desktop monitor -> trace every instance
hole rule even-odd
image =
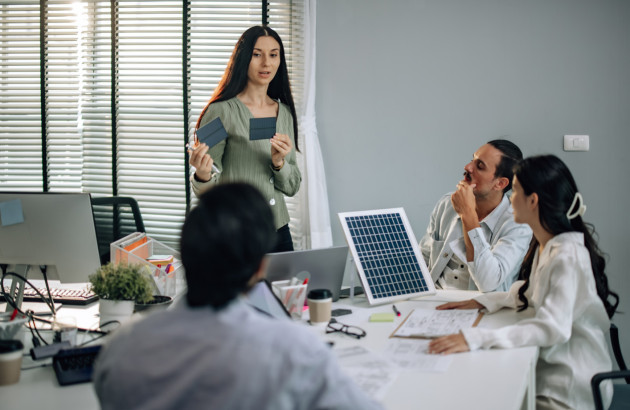
[[[9,271],[21,270],[28,266],[28,279],[43,279],[40,266],[46,265],[47,269],[46,275],[49,280],[58,280],[62,283],[88,282],[88,276],[96,271],[100,266],[100,262],[90,197],[88,193],[64,193],[0,192],[0,264],[9,264]]]

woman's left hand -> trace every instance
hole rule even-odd
[[[461,352],[465,352],[470,350],[465,338],[462,333],[458,333],[434,339],[430,343],[427,351],[431,354],[448,354]]]
[[[289,154],[293,146],[291,139],[288,135],[284,134],[277,133],[270,139],[271,145],[271,157],[272,163],[274,167],[279,168],[284,165],[284,160],[285,156]]]

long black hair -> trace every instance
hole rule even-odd
[[[298,121],[294,101],[292,96],[284,48],[281,38],[274,30],[267,26],[253,26],[244,32],[236,44],[223,76],[209,101],[202,111],[195,126],[198,130],[202,118],[211,103],[228,100],[236,96],[245,89],[248,81],[248,71],[250,62],[252,58],[254,47],[259,37],[270,36],[277,41],[280,47],[280,64],[276,74],[270,83],[266,95],[275,100],[279,100],[288,106],[293,117],[294,143],[295,147],[298,152]]]
[[[565,163],[553,154],[526,158],[515,165],[514,174],[524,191],[525,195],[537,194],[539,198],[538,202],[540,223],[545,230],[554,235],[566,232],[575,231],[583,233],[585,245],[589,253],[598,295],[602,301],[609,317],[613,316],[619,303],[619,295],[609,289],[606,275],[604,271],[606,263],[604,257],[597,244],[595,231],[592,225],[584,222],[580,214],[569,220],[567,212],[576,213],[581,203],[573,203],[578,190],[574,178]],[[535,252],[539,244],[534,236],[529,249],[522,264],[519,277],[525,281],[517,293],[523,304],[518,311],[524,310],[529,306],[525,293],[529,286],[532,267]],[[609,296],[615,299],[613,303],[609,300]]]
[[[200,195],[199,203],[188,215],[183,226],[180,243],[181,255],[187,281],[187,300],[189,305],[195,307],[210,305],[216,309],[221,309],[239,294],[247,290],[248,283],[260,266],[263,257],[275,247],[277,236],[272,211],[261,193],[251,185],[240,183],[218,184]]]

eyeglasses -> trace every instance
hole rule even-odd
[[[340,332],[353,337],[359,339],[366,336],[366,331],[358,327],[344,324],[337,322],[335,318],[332,318],[328,324],[326,329],[326,333]]]

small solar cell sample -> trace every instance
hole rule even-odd
[[[355,257],[359,274],[364,282],[364,287],[369,287],[366,292],[371,301],[387,298],[402,299],[417,294],[433,293],[434,289],[427,270],[423,260],[419,261],[419,250],[413,234],[409,234],[401,215],[402,209],[394,211],[373,211],[372,215],[362,212],[354,215],[349,213],[340,214],[350,245],[356,252]]]

